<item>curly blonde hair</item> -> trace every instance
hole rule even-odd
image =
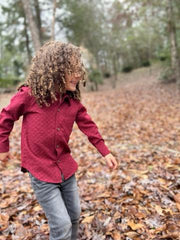
[[[65,86],[66,80],[65,75],[66,73],[71,74],[75,71],[78,71],[81,75],[81,81],[85,87],[86,79],[86,72],[83,64],[81,60],[81,56],[80,49],[72,44],[68,43],[62,43],[58,41],[51,41],[44,44],[37,52],[35,56],[32,60],[32,63],[29,72],[28,76],[27,76],[25,85],[30,86],[32,95],[36,98],[37,103],[41,106],[44,104],[48,106],[49,99],[52,102],[57,100],[56,95],[57,87],[59,92],[62,96],[66,91]],[[76,87],[76,91],[71,92],[67,90],[67,92],[72,98],[80,100],[80,95],[79,82]]]

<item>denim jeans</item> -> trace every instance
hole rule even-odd
[[[70,178],[66,180],[61,183],[50,183],[41,181],[36,178],[30,173],[29,173],[31,181],[32,186],[34,190],[36,197],[39,203],[42,207],[48,220],[48,222],[50,229],[50,240],[75,240],[77,239],[79,219],[81,211],[77,184],[76,180],[75,175],[71,176]]]

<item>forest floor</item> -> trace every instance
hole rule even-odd
[[[111,89],[109,80],[105,79],[105,85],[100,87],[100,92],[83,92],[82,100],[93,119],[97,124],[104,138],[107,145],[118,160],[118,169],[114,171],[108,169],[102,157],[75,125],[70,140],[69,144],[72,151],[72,155],[79,165],[77,176],[81,200],[82,212],[80,221],[79,240],[176,240],[180,239],[180,135],[180,93],[175,84],[163,85],[158,82],[159,68],[154,67],[137,69],[128,74],[120,74],[116,89]],[[8,239],[29,240],[48,239],[48,226],[43,211],[36,201],[30,183],[28,175],[20,172],[20,131],[21,119],[16,122],[10,137],[11,150],[9,163],[6,168],[0,167],[0,192],[1,196],[0,207],[0,240]],[[12,94],[1,94],[0,99],[0,109],[7,104]]]

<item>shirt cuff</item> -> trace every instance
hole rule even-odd
[[[102,156],[104,157],[110,153],[110,151],[106,145],[105,144],[103,140],[99,142],[95,145],[95,146]]]

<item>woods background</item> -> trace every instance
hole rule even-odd
[[[180,0],[174,0],[97,0],[0,0],[0,109],[7,105],[14,92],[17,85],[24,80],[34,53],[43,43],[52,39],[73,43],[81,47],[85,64],[89,74],[87,89],[83,90],[82,99],[90,114],[97,124],[106,143],[118,161],[118,169],[112,172],[107,167],[104,160],[97,151],[75,125],[69,143],[72,155],[79,165],[76,175],[78,180],[82,210],[80,222],[79,240],[180,240],[180,234],[180,138],[180,69],[179,65],[180,49]],[[21,156],[20,147],[21,119],[16,122],[10,137],[10,158],[6,168],[0,165],[0,240],[47,240],[49,236],[48,224],[43,211],[36,200],[27,174],[22,174],[20,170],[20,160]]]
[[[55,0],[51,1],[47,0],[13,0],[7,0],[0,3],[1,8],[0,11],[1,20],[0,27],[0,85],[1,87],[17,83],[22,80],[34,53],[45,41],[52,39],[63,41],[69,41],[83,48],[86,61],[88,71],[89,69],[90,90],[97,90],[99,84],[103,84],[103,78],[113,76],[110,80],[112,87],[116,87],[119,71],[128,72],[136,68],[143,66],[148,66],[157,61],[162,61],[164,68],[160,77],[162,81],[168,82],[175,81],[180,85],[179,51],[180,39],[180,5],[179,0],[165,0],[161,1],[147,0],[113,0],[109,1],[101,0],[97,1],[93,0],[81,0],[77,1],[73,0]]]

